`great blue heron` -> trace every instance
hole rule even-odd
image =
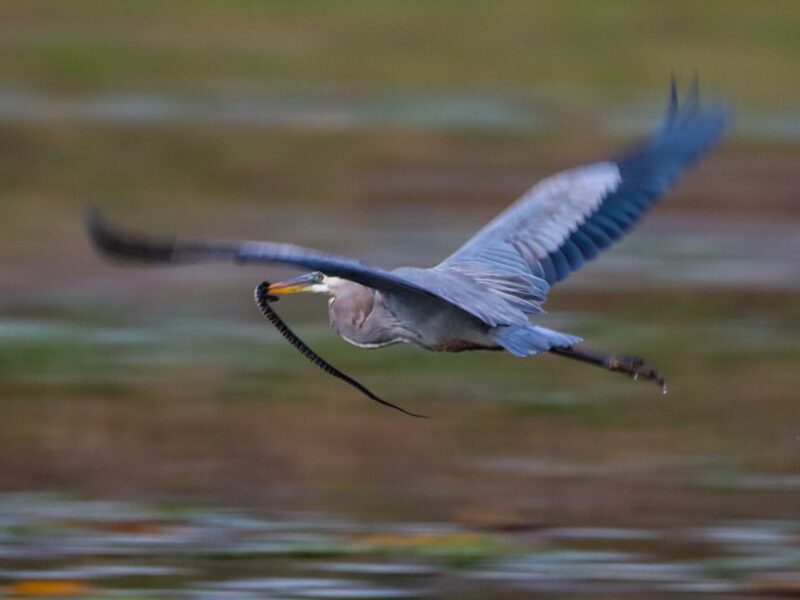
[[[695,83],[679,107],[674,79],[671,84],[668,111],[660,127],[641,144],[619,158],[566,170],[541,181],[442,262],[431,268],[404,267],[389,271],[355,260],[293,245],[269,242],[165,241],[146,238],[112,228],[94,212],[89,219],[89,231],[96,245],[108,255],[125,259],[159,263],[185,263],[225,260],[237,263],[278,263],[314,270],[296,278],[270,285],[265,293],[274,296],[303,292],[327,294],[331,325],[345,341],[362,348],[377,348],[401,342],[436,351],[505,350],[520,358],[548,352],[663,383],[663,378],[639,359],[579,349],[580,337],[534,324],[528,319],[541,313],[549,288],[623,236],[682,173],[719,139],[727,123],[727,111],[720,105],[702,107]]]

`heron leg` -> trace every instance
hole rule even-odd
[[[651,381],[661,386],[663,392],[666,393],[666,379],[659,371],[645,364],[644,360],[639,357],[603,353],[573,346],[553,348],[549,351],[554,354],[603,368],[610,371],[623,373],[636,380],[641,378],[646,381]]]

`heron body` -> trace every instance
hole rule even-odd
[[[339,278],[325,278],[331,281],[326,290],[331,296],[328,303],[331,326],[345,341],[362,348],[377,348],[401,342],[411,343],[416,340],[414,332],[405,326],[386,305],[383,295],[379,292],[362,285]]]
[[[476,318],[447,304],[431,300],[426,303],[410,302],[400,294],[385,294],[362,285],[338,278],[323,276],[323,284],[312,291],[331,295],[328,303],[330,320],[333,329],[346,341],[360,348],[377,348],[398,343],[409,343],[432,351],[451,352],[482,349],[498,350],[504,347],[497,337],[504,329],[490,327]],[[522,329],[532,336],[553,336],[553,344],[574,345],[580,338],[558,339],[561,334],[531,325]]]
[[[402,295],[384,293],[347,280],[314,273],[321,280],[312,291],[329,295],[328,308],[332,328],[346,341],[360,348],[377,348],[398,343],[408,343],[432,350],[443,350],[460,345],[478,348],[481,342],[487,343],[485,332],[487,328],[474,318],[443,303],[432,301],[428,303],[406,302]],[[280,287],[272,286],[271,293],[281,293]],[[458,339],[452,337],[455,332]],[[290,285],[297,280],[290,280]],[[302,276],[301,280],[310,276]]]
[[[289,244],[262,242],[159,241],[117,230],[92,213],[88,227],[95,244],[107,255],[131,261],[185,263],[224,259],[238,263],[275,263],[310,269],[314,272],[269,286],[269,295],[309,292],[328,294],[331,325],[344,340],[361,348],[377,348],[400,342],[436,351],[503,350],[520,357],[549,352],[636,375],[655,373],[641,369],[641,362],[578,349],[581,338],[538,326],[531,320],[542,313],[549,289],[625,235],[682,174],[719,140],[728,122],[727,111],[720,105],[701,106],[695,84],[680,107],[673,81],[667,113],[661,125],[650,136],[621,157],[563,171],[539,182],[442,262],[431,268],[405,267],[389,271],[347,258]]]

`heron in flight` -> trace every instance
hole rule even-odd
[[[412,344],[431,351],[503,350],[521,358],[547,352],[662,383],[664,378],[637,358],[585,350],[578,336],[537,325],[530,319],[542,313],[549,289],[621,238],[675,182],[680,174],[718,141],[727,124],[727,111],[720,105],[701,106],[696,81],[679,106],[674,79],[670,89],[668,109],[661,125],[641,143],[618,158],[569,169],[540,181],[443,261],[431,268],[403,267],[389,271],[352,259],[286,243],[162,240],[144,237],[112,227],[96,212],[89,213],[88,230],[98,249],[115,258],[152,263],[194,263],[208,261],[281,264],[312,270],[306,274],[264,287],[270,298],[304,292],[327,295],[331,325],[344,340],[361,348],[378,348],[398,343]]]

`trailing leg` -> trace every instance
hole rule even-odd
[[[667,391],[666,380],[661,373],[645,364],[642,358],[620,355],[616,355],[598,352],[573,346],[551,348],[550,352],[554,354],[603,368],[610,371],[623,373],[634,379],[642,379],[656,383],[661,386],[664,393]]]

